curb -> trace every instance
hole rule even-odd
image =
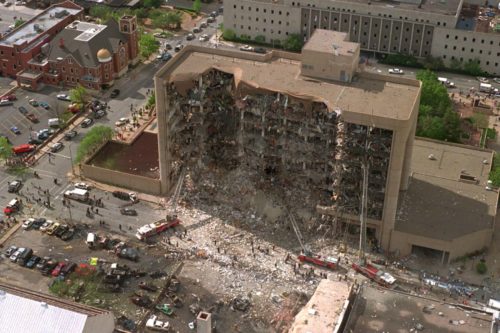
[[[0,237],[0,246],[3,246],[4,243],[20,228],[22,224],[20,219],[20,221],[17,224],[12,227],[11,228],[1,239]]]

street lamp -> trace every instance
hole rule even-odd
[[[71,144],[69,144],[68,147],[69,148],[70,160],[72,170],[72,174],[73,176],[75,175],[75,171],[73,159],[71,147]]]

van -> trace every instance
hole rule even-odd
[[[76,189],[69,190],[65,192],[64,193],[64,197],[67,198],[79,201],[86,202],[88,201],[89,197],[89,193],[88,191],[83,189],[75,188]]]
[[[492,90],[492,85],[490,84],[484,83],[480,83],[479,87],[479,91],[482,92],[490,93]]]
[[[60,122],[59,118],[52,118],[48,119],[48,126],[51,127],[59,127],[60,123]]]
[[[31,258],[33,254],[33,250],[30,248],[26,248],[19,256],[17,262],[19,265],[24,266],[26,265],[27,261]]]
[[[93,248],[95,245],[96,235],[93,233],[88,233],[86,243],[87,244],[89,248]]]

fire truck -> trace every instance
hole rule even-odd
[[[353,263],[352,268],[359,273],[365,276],[374,281],[380,285],[385,287],[389,287],[393,285],[397,280],[390,274],[379,269],[375,266],[371,264],[367,263],[363,264],[359,263]]]
[[[305,251],[298,256],[298,259],[302,262],[307,262],[318,266],[325,267],[331,269],[336,269],[338,266],[338,259],[333,257],[323,257],[320,255],[315,255],[309,251]]]
[[[147,224],[137,229],[136,237],[140,240],[143,241],[147,240],[148,238],[161,233],[166,230],[174,227],[180,224],[180,220],[175,216],[170,217],[172,218],[166,220],[162,220],[149,224]]]

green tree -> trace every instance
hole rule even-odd
[[[176,12],[168,12],[167,15],[168,15],[172,25],[176,28],[174,29],[180,29],[183,20],[182,17],[182,13],[178,11],[174,11]]]
[[[12,146],[9,142],[7,138],[2,136],[1,138],[0,136],[0,159],[5,161],[6,160],[13,156]]]
[[[104,21],[107,20],[112,17],[112,11],[110,7],[102,5],[98,5],[94,6],[91,6],[89,12],[90,15],[94,17],[99,18]]]
[[[427,56],[429,57],[425,58],[423,65],[424,65],[424,68],[431,70],[441,70],[446,67],[445,66],[443,61],[441,57],[437,57]]]
[[[80,144],[77,151],[75,159],[75,163],[80,163],[86,157],[95,151],[99,146],[108,141],[113,137],[113,129],[109,127],[105,126],[95,126],[85,135]]]
[[[265,43],[266,39],[265,36],[261,35],[259,35],[254,38],[255,42],[260,43]]]
[[[145,104],[149,107],[155,105],[155,93],[154,93],[150,95],[147,101],[147,104]]]
[[[161,15],[157,15],[151,18],[153,26],[156,28],[162,29],[163,31],[166,29],[170,28],[172,21],[171,16],[167,15],[167,13],[162,13]]]
[[[225,40],[232,41],[236,39],[236,33],[231,29],[224,29],[223,32],[223,37]]]
[[[479,59],[476,58],[476,59],[466,62],[463,66],[463,70],[466,74],[474,76],[479,76],[484,75],[484,71],[481,68],[480,64]]]
[[[194,0],[194,2],[192,6],[192,10],[196,12],[197,13],[199,13],[201,9],[201,0]]]
[[[149,9],[145,8],[138,8],[134,10],[133,13],[139,19],[143,19],[147,18],[149,13]]]
[[[141,56],[147,58],[153,54],[154,53],[158,51],[159,47],[159,42],[151,35],[145,33],[141,33],[139,40],[139,45]]]
[[[461,71],[462,69],[462,62],[455,58],[454,58],[450,60],[449,64],[449,68],[455,71]]]
[[[302,47],[304,43],[302,36],[299,34],[292,34],[283,42],[283,47],[285,50],[297,52],[301,51]]]
[[[88,97],[89,95],[87,91],[83,86],[79,84],[74,88],[70,90],[69,94],[71,102],[78,104],[85,105]]]
[[[15,28],[19,27],[20,26],[25,23],[25,21],[21,19],[17,19],[14,24]]]
[[[490,172],[489,176],[489,180],[491,180],[494,186],[499,187],[500,187],[500,155],[499,153],[495,153],[493,163],[492,169]]]
[[[483,261],[481,261],[477,263],[476,268],[477,273],[482,275],[486,273],[487,271],[487,266],[485,262]]]
[[[158,8],[163,4],[163,0],[143,0],[143,7],[148,8]]]

